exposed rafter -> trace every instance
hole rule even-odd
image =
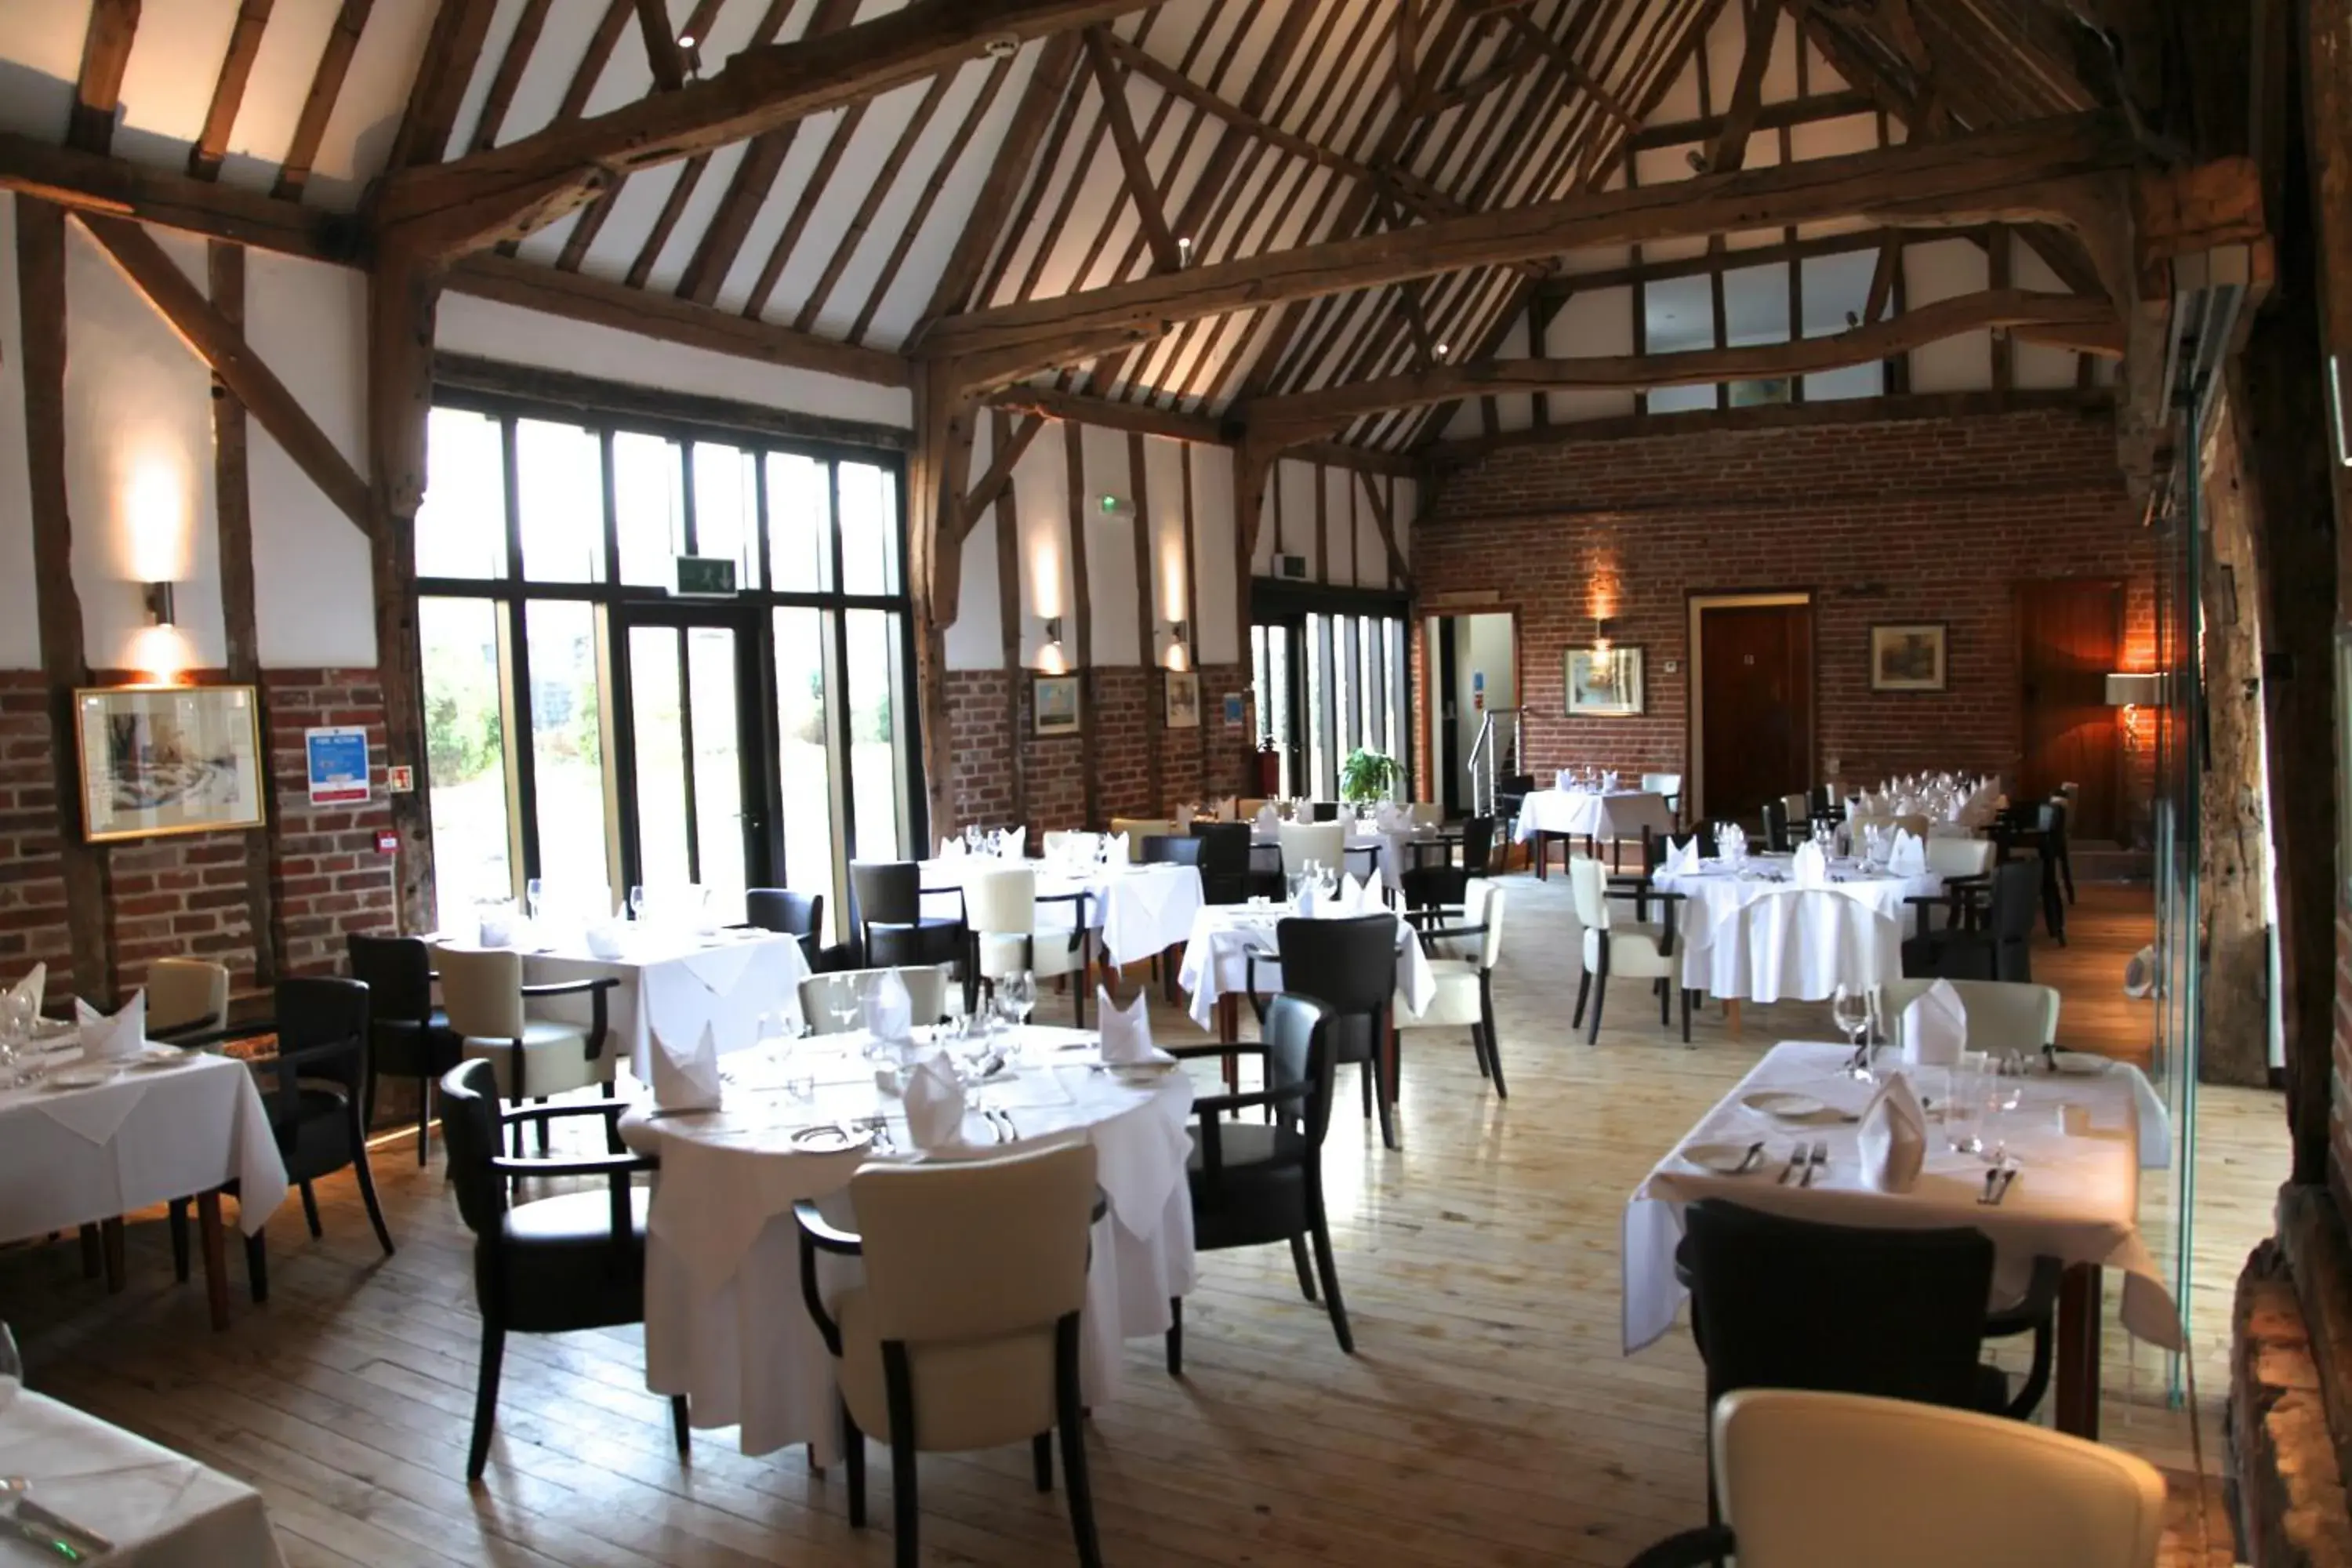
[[[79,150],[103,154],[110,149],[124,74],[141,16],[141,0],[93,0],[88,17],[83,47],[67,135],[68,144]]]
[[[1102,26],[1087,27],[1082,37],[1102,100],[1104,118],[1124,172],[1127,189],[1159,270],[1174,271],[1181,268],[1183,259],[1175,234],[1170,227],[1160,195],[1130,111],[1124,73],[1114,61]]]
[[[200,132],[188,158],[188,174],[200,178],[214,178],[221,165],[275,0],[242,0]]]

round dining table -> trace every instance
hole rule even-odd
[[[1171,1300],[1192,1290],[1195,1268],[1191,1200],[1185,1178],[1192,1088],[1181,1068],[1106,1067],[1094,1032],[1031,1026],[1000,1036],[1007,1069],[971,1088],[959,1146],[916,1152],[900,1099],[883,1085],[865,1032],[769,1042],[724,1058],[719,1110],[665,1112],[646,1100],[624,1114],[619,1131],[629,1147],[660,1159],[649,1215],[645,1296],[647,1386],[658,1394],[687,1397],[696,1427],[740,1426],[741,1451],[755,1456],[804,1442],[821,1464],[837,1457],[840,1436],[834,1365],[803,1300],[795,1203],[814,1197],[835,1222],[855,1228],[846,1186],[866,1159],[913,1162],[992,1157],[1080,1137],[1095,1145],[1107,1211],[1095,1226],[1082,1329],[1081,1383],[1090,1405],[1116,1395],[1124,1339],[1162,1335],[1171,1321]],[[873,1142],[840,1152],[809,1152],[793,1141],[808,1128],[872,1130]],[[855,1260],[821,1258],[820,1287],[828,1297],[860,1279]]]
[[[1931,873],[1892,875],[1838,859],[1828,863],[1828,882],[1810,888],[1797,885],[1789,855],[1752,855],[1738,868],[1720,860],[1704,860],[1696,872],[1657,872],[1652,879],[1656,889],[1683,895],[1675,916],[1684,985],[1717,998],[1759,1002],[1826,999],[1840,984],[1869,989],[1900,977],[1907,899],[1938,895],[1942,879]]]

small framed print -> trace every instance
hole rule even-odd
[[[1614,647],[1567,649],[1565,656],[1566,713],[1570,716],[1639,716],[1644,712],[1644,658],[1641,647]]]
[[[1948,685],[1948,628],[1942,622],[1874,626],[1870,629],[1871,689],[1874,691],[1944,691]]]
[[[1169,671],[1165,677],[1165,726],[1170,729],[1198,729],[1201,721],[1199,679],[1196,671]]]
[[[1076,676],[1038,676],[1033,682],[1034,729],[1038,735],[1064,735],[1077,733],[1081,725],[1078,682]]]
[[[265,817],[255,688],[249,686],[147,687],[79,689],[74,700],[87,840],[92,842],[261,826]]]

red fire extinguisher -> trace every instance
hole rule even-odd
[[[1270,735],[1264,738],[1256,756],[1257,793],[1262,798],[1273,798],[1280,794],[1280,754],[1274,738]]]

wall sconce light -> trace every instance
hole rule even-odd
[[[1165,659],[1165,668],[1180,671],[1191,668],[1191,652],[1189,647],[1189,623],[1181,619],[1171,621],[1168,626],[1170,642]]]
[[[2140,751],[2142,744],[2138,726],[2138,710],[2143,707],[2163,707],[2168,704],[2168,678],[2162,672],[2118,672],[2107,674],[2104,682],[2106,704],[2122,709],[2123,745],[2126,752]]]
[[[1063,644],[1063,621],[1060,616],[1045,617],[1044,625],[1045,641],[1040,650],[1038,667],[1043,673],[1057,675],[1066,673],[1068,667],[1067,655]]]
[[[1611,648],[1615,621],[1614,617],[1603,616],[1596,617],[1596,633],[1594,647],[1597,651],[1606,652]]]
[[[170,581],[156,581],[144,585],[144,602],[149,616],[149,626],[163,627],[175,626],[174,590]]]

